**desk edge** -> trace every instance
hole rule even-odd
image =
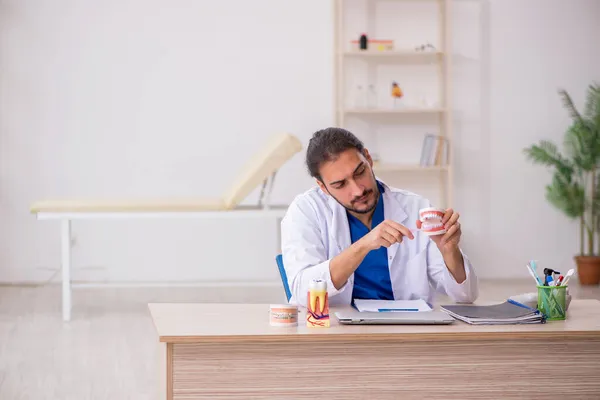
[[[409,342],[428,341],[455,341],[478,340],[545,339],[561,339],[565,337],[570,340],[577,339],[600,339],[600,331],[551,331],[487,332],[476,331],[472,332],[448,332],[426,333],[396,333],[318,334],[258,335],[218,335],[196,336],[159,336],[159,342],[181,344],[188,343],[217,343],[268,342],[273,343],[296,342],[328,342],[351,341],[405,341]]]

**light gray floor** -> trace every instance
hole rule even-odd
[[[160,288],[76,289],[73,294],[73,321],[64,324],[61,319],[59,286],[29,287],[0,286],[0,400],[85,399],[136,400],[155,399],[156,375],[155,331],[147,310],[147,302],[245,302],[262,303],[281,302],[283,289],[275,288]],[[533,284],[528,280],[523,282],[501,281],[481,281],[481,300],[502,300],[509,296],[534,290]],[[600,298],[600,287],[580,288],[571,284],[570,292],[576,298]],[[440,297],[437,304],[446,300]]]

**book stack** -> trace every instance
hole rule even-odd
[[[444,311],[453,317],[457,319],[473,325],[490,325],[513,324],[521,324],[544,323],[546,322],[544,315],[538,310],[508,299],[510,300],[500,304],[482,306],[476,305],[446,305],[439,307]]]
[[[431,166],[446,166],[448,162],[448,150],[449,144],[448,139],[440,135],[426,134],[424,139],[420,163],[420,166],[424,167]]]

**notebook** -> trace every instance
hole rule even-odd
[[[440,306],[440,309],[446,312],[453,317],[473,325],[521,324],[544,323],[545,319],[542,313],[535,309],[511,300],[498,304],[482,306],[476,305],[446,305]]]

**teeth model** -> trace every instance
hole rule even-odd
[[[442,222],[445,211],[441,209],[432,207],[419,210],[419,219],[422,223],[421,227],[421,231],[428,235],[438,235],[447,232]]]
[[[309,285],[307,308],[307,326],[312,327],[329,327],[330,325],[327,285],[326,281],[320,280],[312,280]]]

